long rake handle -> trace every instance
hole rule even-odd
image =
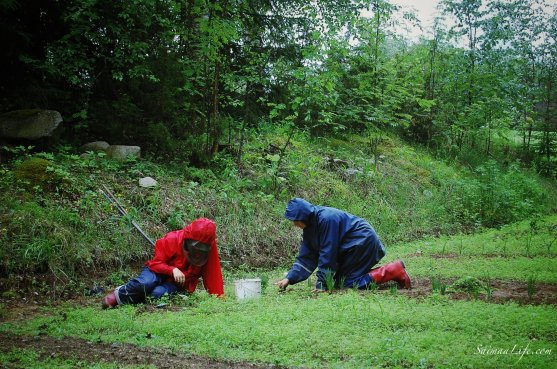
[[[103,184],[101,191],[105,197],[109,200],[109,202],[115,205],[117,209],[123,217],[128,217],[128,213],[126,211],[109,189]],[[133,226],[152,246],[156,246],[155,245],[154,241],[147,235],[145,233],[136,222],[132,219],[130,219]]]

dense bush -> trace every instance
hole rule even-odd
[[[447,179],[443,185],[446,191],[453,194],[447,204],[449,213],[454,221],[471,226],[482,226],[491,227],[505,224],[529,217],[543,211],[545,205],[550,198],[540,182],[535,180],[532,175],[528,175],[519,169],[518,165],[512,165],[506,170],[501,170],[495,161],[490,161],[478,167],[473,174],[455,180]]]

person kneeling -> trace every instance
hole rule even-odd
[[[285,217],[295,225],[303,230],[302,242],[295,262],[285,278],[276,283],[282,291],[288,286],[306,280],[317,267],[317,282],[314,290],[322,291],[333,287],[327,285],[327,273],[332,277],[333,281],[329,280],[330,285],[334,281],[334,287],[352,287],[360,289],[368,288],[372,283],[381,284],[391,281],[396,282],[400,288],[411,288],[411,281],[401,260],[397,260],[377,268],[373,268],[386,254],[385,248],[371,225],[363,219],[336,208],[314,205],[301,198],[295,198],[290,200],[285,211]]]
[[[172,295],[180,291],[194,292],[201,276],[206,290],[211,294],[219,296],[224,295],[224,288],[221,267],[216,242],[216,225],[211,219],[201,218],[192,222],[181,230],[170,232],[155,242],[154,257],[145,263],[145,266],[140,274],[123,285],[118,287],[111,293],[104,297],[101,304],[104,309],[122,304],[134,304],[144,302],[147,296],[157,299],[166,294]]]

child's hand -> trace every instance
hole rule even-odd
[[[280,291],[284,291],[289,284],[289,280],[286,278],[282,280],[277,282],[276,284],[278,287]]]

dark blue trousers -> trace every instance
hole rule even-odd
[[[136,277],[127,282],[126,284],[116,288],[115,293],[118,303],[119,304],[132,304],[144,302],[147,296],[151,296],[157,300],[165,294],[173,294],[177,292],[177,286],[169,282],[165,282],[168,276],[152,272],[148,267],[144,267],[141,273]]]

